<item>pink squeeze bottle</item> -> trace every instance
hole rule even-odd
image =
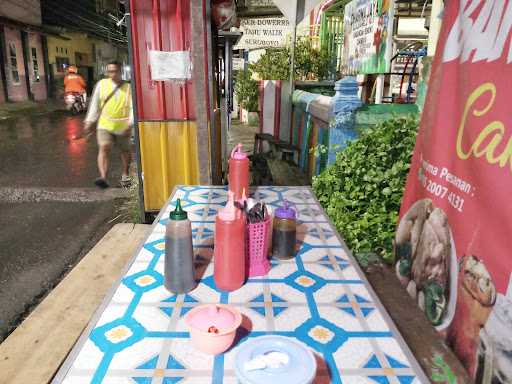
[[[234,206],[234,194],[230,191],[228,194],[228,201],[225,207],[219,210],[215,224],[214,247],[214,280],[217,288],[226,291],[232,291],[241,287],[245,280],[245,219],[243,213]]]
[[[229,161],[229,171],[228,175],[229,189],[230,191],[234,192],[234,197],[236,201],[241,200],[243,190],[245,190],[247,195],[249,192],[249,160],[247,154],[243,152],[242,148],[242,144],[238,144],[232,151]]]

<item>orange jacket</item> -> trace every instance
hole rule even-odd
[[[86,84],[82,76],[78,74],[69,74],[64,77],[64,87],[66,94],[67,92],[71,92],[84,93],[86,90]]]

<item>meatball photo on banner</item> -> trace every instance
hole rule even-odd
[[[453,0],[446,2],[442,28],[431,73],[427,96],[403,200],[395,239],[396,273],[402,284],[457,355],[477,384],[512,383],[512,255],[510,249],[512,234],[512,206],[510,199],[512,188],[512,48],[510,34],[512,26],[512,1]]]

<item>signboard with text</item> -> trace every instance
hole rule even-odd
[[[290,22],[286,18],[280,17],[275,17],[271,18],[241,18],[240,29],[243,33],[243,34],[239,42],[233,49],[249,49],[272,48],[278,48],[286,46],[286,40],[291,32]]]
[[[512,121],[510,113],[510,102],[512,91],[512,73],[510,35],[512,27],[511,3],[475,0],[454,0],[446,2],[442,29],[433,64],[422,118],[401,209],[395,242],[397,259],[396,272],[403,285],[455,352],[477,384],[512,383],[512,259],[510,240],[512,233],[512,206],[510,199],[512,188]]]
[[[390,61],[392,53],[393,20],[394,6],[394,0],[353,0],[345,6],[344,21],[344,45],[343,52],[344,72],[348,74],[364,74],[385,73],[390,71]]]

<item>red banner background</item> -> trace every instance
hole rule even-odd
[[[444,312],[441,322],[433,320],[478,383],[512,383],[512,314],[512,296],[510,284],[512,265],[511,246],[512,238],[512,143],[512,51],[510,31],[512,24],[512,1],[451,0],[446,2],[443,25],[430,77],[429,87],[401,210],[397,237],[398,275],[412,295],[418,297],[421,306],[436,307],[427,297],[433,286],[443,286],[446,302],[442,308],[442,300],[435,301]],[[408,257],[413,266],[410,272],[406,264],[400,265]],[[449,232],[454,241],[445,240]]]

